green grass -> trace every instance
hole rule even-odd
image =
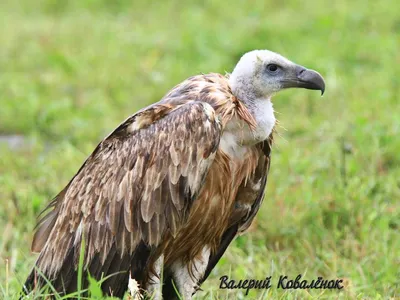
[[[301,299],[305,298],[376,299],[400,296],[400,74],[400,3],[394,0],[369,3],[362,1],[281,1],[208,1],[204,3],[169,1],[150,4],[146,1],[93,1],[18,0],[0,2],[0,136],[19,135],[26,137],[18,147],[10,148],[4,141],[0,146],[0,298],[14,299],[37,256],[29,252],[37,214],[66,184],[100,140],[128,116],[142,107],[158,100],[172,87],[189,76],[200,73],[231,71],[241,54],[248,50],[267,48],[283,54],[296,62],[318,70],[326,79],[326,94],[321,99],[317,92],[298,90],[287,91],[275,96],[274,103],[281,125],[273,152],[272,165],[264,204],[251,231],[234,242],[204,285],[197,298],[244,299],[244,291],[219,290],[219,277],[228,273],[234,279],[272,277],[272,288],[265,291],[252,291],[245,299]],[[310,280],[321,276],[327,279],[344,278],[346,287],[341,291],[315,290],[284,290],[275,288],[280,274],[294,278],[299,274]]]

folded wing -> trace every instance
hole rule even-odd
[[[85,246],[84,267],[96,278],[123,271],[122,275],[115,276],[105,282],[101,288],[108,293],[113,289],[115,295],[126,290],[129,271],[141,277],[149,255],[169,236],[175,236],[180,227],[184,224],[192,203],[195,199],[212,162],[220,140],[221,127],[212,107],[206,103],[188,100],[172,103],[160,103],[143,110],[129,118],[104,140],[100,143],[68,185],[50,204],[50,212],[39,222],[32,246],[33,251],[41,251],[36,266],[53,284],[58,291],[74,291],[77,283],[77,267],[82,239]],[[26,289],[30,290],[34,285],[40,283],[38,274],[34,269],[26,282]]]

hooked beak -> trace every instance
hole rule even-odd
[[[290,78],[283,80],[282,83],[284,88],[291,88],[295,87],[298,88],[302,88],[314,90],[320,90],[323,96],[325,89],[325,83],[323,77],[316,71],[309,69],[307,69],[301,66],[295,66],[295,76],[290,76]]]

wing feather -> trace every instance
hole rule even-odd
[[[110,261],[120,264],[131,260],[138,248],[142,253],[149,253],[142,247],[158,247],[167,231],[174,237],[183,224],[190,208],[203,183],[204,178],[213,160],[221,136],[221,126],[213,111],[202,102],[194,101],[174,102],[174,105],[163,102],[141,111],[128,119],[104,140],[100,143],[68,185],[52,204],[53,209],[40,222],[34,238],[32,249],[41,252],[37,262],[37,267],[54,282],[72,282],[69,277],[59,281],[60,276],[74,276],[81,242],[84,237],[86,246],[85,257],[85,266],[98,275],[102,272],[109,273]],[[104,266],[96,266],[92,264],[101,264]]]

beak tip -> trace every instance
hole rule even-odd
[[[300,73],[297,77],[300,81],[301,83],[300,87],[307,88],[305,89],[320,90],[321,92],[321,96],[324,94],[325,90],[325,82],[322,76],[316,71],[309,69],[304,69],[304,71]]]

